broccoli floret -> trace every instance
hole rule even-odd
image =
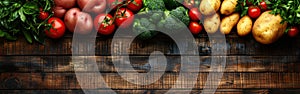
[[[190,19],[188,14],[188,10],[181,6],[179,7],[177,7],[177,8],[170,11],[170,14],[181,20],[184,24],[188,25],[190,21]]]
[[[162,12],[159,11],[157,12],[153,12],[151,16],[150,15],[150,20],[152,23],[156,23],[160,21],[162,18],[163,20],[163,12],[161,11]]]
[[[180,21],[182,20],[180,20],[174,16],[170,14],[170,11],[165,11],[164,14],[165,14],[164,19],[162,19],[157,23],[157,27],[160,29],[165,30],[168,32],[173,32],[180,31],[187,26]]]
[[[144,39],[149,39],[153,37],[158,33],[154,31],[156,28],[155,24],[151,23],[148,19],[144,18],[140,18],[142,19],[135,19],[134,22],[133,27],[133,31],[135,34],[139,34],[138,37],[138,38],[142,39],[146,40]]]
[[[170,32],[178,31],[182,30],[185,26],[184,24],[180,24],[180,23],[179,19],[175,18],[174,16],[170,15],[170,16],[166,18],[163,20],[162,20],[158,23],[158,27],[166,30]]]
[[[145,8],[148,8],[150,10],[165,10],[166,6],[165,8],[165,4],[163,0],[142,0]]]

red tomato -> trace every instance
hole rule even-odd
[[[110,9],[115,9],[116,7],[121,5],[123,1],[124,0],[107,0],[107,5],[108,5]]]
[[[299,31],[299,29],[297,27],[293,26],[293,28],[292,26],[290,30],[289,28],[288,34],[290,37],[294,37],[298,35]]]
[[[196,35],[200,33],[203,29],[203,27],[197,22],[190,22],[189,25],[189,29],[192,34]]]
[[[195,3],[195,1],[193,0],[184,0],[183,5],[188,8],[190,9],[194,7]]]
[[[250,7],[248,10],[248,15],[252,18],[258,18],[260,16],[261,12],[260,8],[256,7]]]
[[[49,17],[49,13],[42,10],[44,9],[40,8],[39,17],[39,19],[44,20],[48,18]]]
[[[113,33],[115,29],[115,24],[113,24],[113,17],[109,14],[99,14],[99,15],[95,17],[94,22],[94,26],[96,30],[97,30],[99,34],[105,35],[109,35]]]
[[[121,28],[126,28],[130,26],[133,22],[134,18],[134,16],[133,12],[126,8],[121,8],[116,12],[116,16],[115,14],[116,18],[115,21],[116,25],[120,27]]]
[[[194,21],[199,21],[200,20],[202,16],[198,8],[192,8],[191,10],[190,8],[189,15],[191,20]]]
[[[268,6],[267,8],[267,5],[265,1],[261,1],[263,2],[260,2],[260,5],[263,10],[267,10]]]
[[[45,34],[49,37],[55,39],[57,39],[63,36],[65,32],[65,25],[62,20],[56,17],[53,17],[48,20],[48,24],[51,24],[52,26],[53,27],[48,30],[45,30]]]
[[[127,8],[134,12],[137,12],[142,8],[143,4],[142,0],[133,0],[131,3],[131,0],[127,0],[127,1],[129,4],[128,3]]]

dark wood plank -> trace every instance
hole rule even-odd
[[[62,89],[81,89],[81,88],[77,81],[76,77],[74,73],[49,73],[45,74],[41,73],[0,73],[0,81],[1,85],[0,89],[6,89],[4,90],[11,89],[24,89],[22,90],[31,89],[50,89],[52,90],[57,89],[61,90]],[[218,87],[220,89],[259,89],[263,88],[268,89],[268,88],[289,89],[295,89],[300,88],[300,73],[225,73]],[[124,89],[145,90],[145,89],[150,90],[154,89],[163,90],[168,90],[173,86],[176,81],[178,74],[174,73],[165,73],[161,78],[161,79],[149,85],[138,85],[130,83],[126,81],[115,73],[102,73],[103,78],[110,88],[120,90]],[[208,73],[199,73],[197,82],[194,88],[197,89],[203,89],[205,82],[206,82]],[[99,83],[94,83],[87,86],[89,88],[82,88],[85,89],[106,89],[104,88],[95,88],[94,86],[102,85]],[[181,81],[182,85],[187,84],[191,84],[190,81]],[[177,87],[173,87],[175,89],[188,89],[184,87],[179,86]],[[91,79],[90,76],[85,79]],[[101,76],[96,76],[98,78]]]
[[[225,72],[300,72],[300,60],[299,56],[220,56],[226,58],[227,62]],[[18,72],[22,73],[41,72],[47,73],[58,72],[74,72],[74,63],[72,61],[70,56],[2,56],[0,59],[0,72]],[[90,61],[95,58],[100,72],[117,72],[114,67],[112,60],[113,56],[97,56],[95,57],[89,57]],[[148,56],[131,56],[131,61],[130,61],[135,71],[141,72],[145,72],[150,71],[151,67],[148,63]],[[165,71],[170,72],[176,72],[174,73],[180,72],[181,65],[180,56],[167,56],[168,65]],[[210,72],[211,64],[211,59],[219,56],[199,56],[194,58],[200,58],[199,72]],[[81,65],[87,68],[92,67],[92,66]],[[193,72],[197,72],[195,69]],[[89,72],[87,71],[81,71],[84,72]],[[128,69],[130,68],[122,67]],[[128,70],[127,72],[132,72]]]
[[[300,55],[300,50],[297,48],[300,48],[300,39],[295,39],[283,38],[277,42],[271,45],[263,45],[258,43],[251,37],[226,37],[227,45],[222,45],[228,47],[227,53],[224,55],[258,55],[262,56],[277,55],[284,56],[289,55]],[[19,39],[18,41],[5,41],[1,40],[0,45],[0,55],[70,55],[72,54],[71,50],[72,46],[72,37],[69,37],[58,40],[47,40],[44,46],[38,43],[30,44],[26,42],[26,40]],[[160,51],[168,55],[181,55],[177,48],[177,46],[171,39],[165,38],[159,38],[146,41],[138,40],[134,41],[131,45],[131,48],[127,51],[132,55],[148,55],[154,51]],[[112,38],[97,38],[96,43],[95,51],[96,55],[110,55],[112,49],[111,44]],[[208,37],[199,37],[201,38],[196,38],[196,42],[199,50],[199,55],[210,55],[212,47]],[[117,39],[124,44],[129,44],[128,38],[124,37]],[[183,45],[188,48],[190,44],[188,42],[182,43],[177,45]]]
[[[217,94],[298,94],[300,91],[299,89],[219,89],[214,93]],[[81,90],[0,90],[0,93],[3,94],[83,94],[85,93]],[[113,90],[118,94],[162,94],[168,91],[166,90]],[[192,90],[190,94],[197,94],[201,93],[201,90]],[[97,94],[104,94],[101,92],[105,92],[102,90],[91,90],[97,92],[99,93]],[[181,94],[179,93],[185,90],[177,90],[179,94]]]

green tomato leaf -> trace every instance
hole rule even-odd
[[[22,8],[18,11],[18,13],[20,16],[21,21],[24,22],[26,21],[26,17],[23,13]]]
[[[4,31],[0,30],[0,37],[4,37],[5,33]]]
[[[37,4],[33,2],[28,2],[24,4],[22,8],[23,8],[23,12],[28,15],[36,14],[39,13],[39,8]]]
[[[15,40],[18,39],[14,36],[12,36],[8,33],[1,30],[0,31],[0,37],[4,37],[9,40]]]
[[[43,44],[45,41],[45,35],[37,34],[33,34],[34,39],[38,42]]]
[[[15,20],[19,17],[18,11],[15,11],[14,13],[10,15],[9,22],[11,22]]]
[[[26,39],[29,43],[32,43],[32,38],[30,34],[28,33],[30,32],[24,31],[23,32],[23,33]]]

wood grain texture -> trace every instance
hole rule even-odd
[[[214,93],[217,94],[298,94],[299,89],[219,89]],[[0,90],[0,93],[3,94],[83,94],[85,93],[81,90]],[[113,90],[118,94],[162,94],[168,91],[166,90]],[[201,93],[201,90],[191,90],[193,91],[189,94],[197,94]],[[91,90],[100,94],[104,94],[100,92],[105,92],[102,90]],[[177,90],[178,92],[178,94],[180,94],[181,90]]]
[[[191,72],[211,72],[210,67],[211,69],[211,59],[213,58],[222,57],[226,58],[226,67],[225,72],[300,72],[300,60],[299,56],[199,56],[194,58],[199,58],[200,62],[199,67],[199,71],[195,70],[191,70]],[[56,73],[61,73],[68,72],[70,73],[74,72],[74,61],[73,63],[70,56],[2,56],[0,59],[0,72],[10,72],[29,73],[33,72]],[[112,74],[117,72],[112,62],[113,56],[96,56],[94,57],[88,57],[89,60],[96,59],[99,71],[107,73],[111,72]],[[144,72],[150,71],[151,67],[148,62],[148,56],[130,56],[131,61],[129,61],[135,70],[133,71]],[[162,71],[171,72],[175,73],[180,72],[181,60],[180,56],[167,56],[167,60],[168,64],[166,70],[160,70]],[[80,66],[88,68],[93,66],[87,64],[83,64]],[[90,72],[84,70],[80,72]],[[124,66],[123,68],[129,69]],[[125,72],[131,72],[130,70]],[[156,71],[159,72],[161,71]]]
[[[228,46],[227,53],[224,53],[224,55],[252,55],[267,56],[272,55],[289,56],[294,55],[292,56],[300,55],[300,50],[297,48],[300,48],[300,39],[295,39],[283,38],[277,42],[271,45],[263,45],[258,43],[251,37],[246,37],[242,38],[238,37],[230,37],[226,37],[227,44],[222,46]],[[72,37],[68,37],[58,40],[47,40],[44,46],[38,43],[30,44],[26,42],[26,40],[19,39],[18,41],[0,41],[0,54],[3,55],[62,55],[70,55],[72,54],[71,50],[72,46]],[[176,44],[169,38],[157,38],[150,40],[146,41],[136,40],[131,44],[131,48],[126,51],[132,55],[148,55],[154,51],[160,51],[168,55],[180,55],[179,51]],[[97,38],[95,45],[95,54],[101,56],[106,55],[110,55],[112,49],[111,45],[112,39],[110,38],[105,39],[101,38]],[[212,47],[208,37],[201,37],[196,39],[196,45],[198,46],[199,54],[202,55],[210,55]],[[124,37],[125,38],[115,38],[124,44],[129,44],[128,38]],[[185,42],[177,45],[182,45],[188,48],[191,43]],[[82,50],[88,50],[87,48]],[[125,53],[120,53],[123,54]]]
[[[71,89],[82,89],[76,80],[76,77],[74,73],[49,73],[45,74],[41,73],[0,73],[0,81],[1,85],[0,89],[10,90],[21,89],[27,90],[28,89],[49,89],[51,90],[56,89],[60,90]],[[266,88],[291,89],[295,89],[300,88],[300,73],[224,73],[223,77],[218,88],[221,89],[257,89]],[[165,73],[161,78],[161,79],[149,85],[138,85],[130,83],[125,80],[117,74],[113,73],[102,73],[103,78],[110,88],[120,90],[126,89],[132,90],[149,89],[167,90],[171,88],[182,90],[180,89],[188,89],[180,86],[174,88],[173,86],[177,79],[178,75],[177,73]],[[194,88],[197,89],[203,89],[205,82],[206,82],[208,73],[199,73],[197,82]],[[94,83],[87,86],[83,88],[84,89],[107,89],[105,88],[97,88],[96,86],[102,85],[99,83]],[[193,84],[188,81],[183,81],[179,83],[186,84]],[[86,77],[86,79],[90,79],[90,77]],[[101,76],[95,76],[97,78]],[[131,79],[130,77],[126,79]],[[97,79],[94,80],[97,81]]]
[[[216,94],[298,94],[300,91],[300,37],[293,39],[284,37],[274,44],[268,45],[262,45],[255,41],[252,36],[238,37],[235,33],[226,36],[227,46],[228,48],[227,53],[219,56],[211,56],[211,44],[207,35],[203,33],[196,38],[196,42],[200,55],[195,58],[200,58],[201,64],[196,67],[200,67],[200,71],[193,71],[195,75],[199,73],[197,82],[191,94],[201,93],[211,67],[211,58],[218,57],[226,57],[227,62],[225,72]],[[83,94],[74,72],[74,62],[71,61],[72,36],[69,34],[63,38],[58,40],[46,40],[45,46],[37,43],[29,44],[22,38],[17,41],[0,41],[0,94],[33,94]],[[155,51],[161,51],[166,55],[168,62],[168,66],[164,75],[156,82],[152,84],[143,86],[130,83],[121,78],[118,74],[112,63],[112,57],[110,53],[112,49],[111,43],[112,41],[111,37],[97,37],[95,49],[96,56],[89,56],[95,58],[100,72],[108,85],[118,93],[123,94],[162,94],[172,87],[176,80],[180,71],[180,55],[176,44],[170,39],[165,36],[159,36],[147,41],[136,40],[131,44],[131,48],[127,50],[130,54],[131,63],[136,71],[145,73],[151,68],[147,63],[149,54]],[[128,43],[128,35],[123,37],[116,37],[121,43]],[[88,89],[100,92],[102,88],[93,88],[94,84],[96,86],[100,84],[95,83],[90,85]],[[187,88],[182,87],[173,87],[177,89],[179,93]],[[189,48],[189,42],[179,44]],[[183,81],[182,84],[190,84],[190,81]],[[90,71],[79,71],[83,73],[93,73]],[[90,66],[84,66],[88,68]]]

